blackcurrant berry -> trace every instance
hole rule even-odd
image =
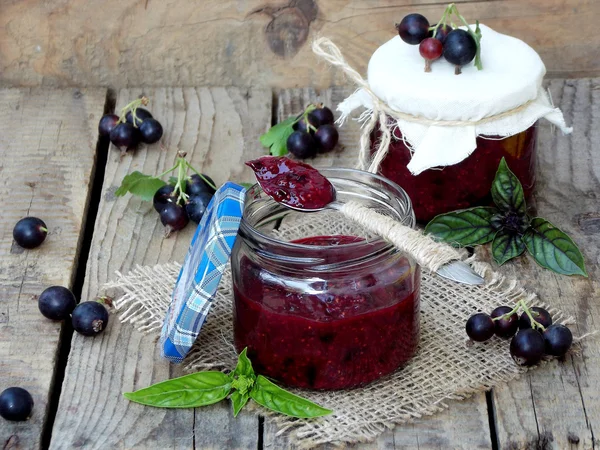
[[[441,57],[443,50],[442,42],[437,39],[433,38],[425,38],[419,45],[419,49],[420,55],[424,58],[426,62],[425,67],[425,72],[431,72],[431,61],[436,60]]]
[[[534,320],[540,324],[545,328],[549,327],[553,323],[552,317],[548,311],[542,308],[538,307],[533,307],[529,309]],[[531,328],[531,323],[529,318],[525,312],[523,312],[519,320],[519,328],[524,329]],[[535,329],[539,331],[538,327]]]
[[[315,109],[307,115],[318,124],[317,127],[323,125],[330,124],[334,124],[334,116],[332,111],[326,106],[324,106]]]
[[[60,286],[53,286],[44,290],[40,295],[38,299],[38,304],[41,314],[50,320],[62,320],[68,318],[76,306],[76,299],[73,293],[67,288]]]
[[[555,324],[550,326],[544,331],[543,335],[545,346],[545,353],[549,355],[561,357],[565,355],[569,349],[573,341],[573,336],[570,330],[566,326],[559,324]]]
[[[27,217],[18,221],[13,230],[13,237],[17,244],[26,249],[32,249],[37,247],[43,243],[47,235],[48,231],[46,224],[41,219],[34,217]]]
[[[519,331],[512,339],[510,345],[510,353],[516,363],[523,366],[531,366],[537,364],[542,358],[544,354],[544,340],[541,334],[531,329],[525,329]]]
[[[293,125],[293,130],[308,133],[314,136],[315,130],[320,125],[317,119],[310,116],[310,114],[305,117],[301,119]]]
[[[106,328],[109,318],[107,310],[101,303],[94,301],[87,301],[77,305],[72,314],[72,324],[74,329],[79,333],[86,336],[93,336],[98,334]]]
[[[162,223],[166,228],[166,235],[168,236],[173,231],[178,231],[184,228],[189,222],[189,218],[186,212],[184,207],[179,205],[176,203],[167,203],[160,212],[160,218]]]
[[[214,194],[216,190],[211,186],[216,186],[215,182],[208,176],[202,173],[202,177],[197,174],[192,174],[187,180],[185,192],[191,196],[200,194],[205,193]]]
[[[28,419],[32,411],[34,404],[31,394],[25,389],[18,387],[9,387],[0,394],[0,416],[7,420],[14,421],[24,421]]]
[[[443,25],[437,28],[434,38],[438,40],[439,40],[443,45],[448,35],[453,29],[451,26],[447,25]]]
[[[98,130],[100,136],[108,136],[112,130],[117,124],[119,120],[119,116],[112,114],[107,114],[100,119],[99,124]]]
[[[473,60],[476,54],[477,49],[477,45],[474,38],[466,31],[459,29],[455,29],[450,32],[446,38],[443,47],[443,54],[445,59],[452,64],[459,67],[467,64]]]
[[[124,148],[128,150],[136,147],[139,143],[141,138],[140,133],[138,128],[134,128],[130,123],[121,123],[116,125],[110,133],[110,141],[116,146],[120,148]]]
[[[207,192],[203,192],[196,195],[190,196],[185,206],[185,209],[189,219],[198,224],[201,220],[204,214],[209,203],[213,197],[213,194]]]
[[[287,140],[286,146],[288,151],[295,156],[302,159],[315,156],[317,152],[317,145],[315,141],[311,135],[305,132],[296,131],[291,134]]]
[[[155,192],[153,199],[153,205],[155,210],[160,213],[166,204],[172,202],[170,203],[176,202],[177,198],[172,195],[174,191],[174,186],[168,185],[164,185]]]
[[[405,42],[412,45],[417,45],[424,39],[428,37],[429,31],[429,23],[427,19],[420,14],[414,13],[404,17],[400,23],[395,26],[401,39]]]
[[[148,118],[143,121],[139,126],[139,130],[142,142],[147,144],[151,144],[155,143],[159,141],[163,134],[163,129],[161,124],[157,120],[152,118]]]
[[[141,108],[137,108],[136,111],[136,124],[138,127],[147,119],[153,118],[152,114],[148,111],[145,109]],[[126,122],[133,125],[133,118],[132,111],[128,111],[126,114]]]
[[[466,323],[466,334],[474,341],[479,342],[483,342],[489,339],[494,335],[495,327],[494,323],[489,315],[484,313],[478,313],[471,316]]]
[[[507,318],[503,318],[498,320],[494,320],[495,330],[496,336],[506,339],[512,337],[516,333],[518,329],[519,319],[518,314],[515,312]],[[501,306],[494,309],[491,314],[492,318],[500,317],[511,312],[512,308],[505,306]]]
[[[328,124],[320,126],[314,136],[314,140],[315,140],[318,146],[319,151],[323,152],[327,152],[333,149],[336,145],[339,139],[339,135],[337,130],[334,125]]]

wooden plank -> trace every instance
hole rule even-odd
[[[491,447],[491,439],[485,394],[481,393],[464,402],[453,402],[449,410],[434,416],[416,420],[412,423],[397,427],[382,434],[375,443],[359,444],[351,447],[368,449],[383,448],[404,448],[439,449],[457,448],[470,449]],[[308,104],[320,102],[334,110],[336,105],[353,92],[353,88],[336,87],[318,92],[310,88],[284,90],[278,94],[278,121],[297,114]],[[308,162],[317,167],[354,167],[358,157],[358,147],[360,128],[356,121],[348,120],[340,130],[340,143],[334,152],[318,156]],[[278,436],[276,427],[269,417],[265,417],[264,428],[264,448],[285,448],[290,445],[285,435]],[[339,114],[334,111],[335,117]]]
[[[364,75],[370,55],[376,48],[395,35],[393,25],[408,13],[420,12],[433,21],[439,19],[447,1],[435,0],[402,1],[378,0],[365,1],[355,0],[244,0],[206,1],[193,9],[186,0],[169,1],[105,0],[101,7],[89,7],[87,0],[64,0],[60,2],[38,0],[2,1],[0,19],[0,85],[87,86],[180,86],[219,85],[291,87],[300,86],[327,87],[344,83],[341,73],[330,71],[313,56],[309,44],[315,35],[328,36],[339,45],[352,66]],[[463,0],[460,6],[461,13],[473,22],[477,19],[500,32],[523,39],[538,51],[552,74],[563,76],[600,76],[600,37],[596,30],[600,4],[597,0]]]
[[[247,159],[264,153],[257,139],[271,124],[271,91],[262,89],[214,88],[156,88],[143,92],[152,99],[149,108],[165,129],[163,141],[168,150],[164,151],[157,145],[141,149],[120,159],[116,149],[111,148],[105,174],[102,199],[99,208],[82,297],[90,299],[96,295],[100,286],[113,277],[116,270],[126,272],[135,265],[150,265],[175,260],[182,262],[195,227],[190,226],[168,239],[163,239],[163,227],[151,204],[130,196],[115,198],[114,193],[124,176],[135,170],[150,174],[160,173],[173,165],[177,150],[186,151],[193,166],[210,175],[219,184],[227,180],[250,181],[253,175],[242,163]],[[134,390],[181,374],[181,368],[161,359],[159,350],[153,340],[135,331],[131,325],[122,325],[113,317],[106,331],[93,339],[74,336],[51,444],[52,449],[81,447],[88,448],[190,448],[200,443],[217,447],[226,446],[256,448],[258,439],[258,418],[249,414],[241,415],[234,421],[226,403],[204,410],[170,410],[150,408],[128,402],[121,396],[122,392]],[[138,89],[119,91],[117,108],[143,93]]]
[[[34,449],[40,447],[42,430],[47,417],[62,323],[48,320],[40,314],[36,299],[43,290],[52,285],[72,286],[76,269],[90,186],[94,171],[98,120],[103,113],[106,97],[105,89],[78,90],[74,89],[1,89],[0,94],[0,196],[3,206],[0,222],[0,390],[13,386],[21,386],[33,395],[34,407],[32,417],[26,422],[16,423],[0,419],[0,447],[8,449]],[[42,246],[32,250],[24,250],[13,242],[12,230],[18,220],[29,215],[41,218],[48,226],[49,234]]]
[[[539,135],[538,156],[537,213],[568,233],[579,246],[585,257],[589,278],[560,276],[538,267],[529,256],[507,264],[501,269],[505,274],[522,279],[529,289],[538,293],[541,301],[561,309],[574,317],[578,323],[571,327],[575,337],[599,329],[600,305],[600,263],[600,159],[597,146],[600,141],[600,79],[577,80],[553,80],[549,85],[554,103],[562,109],[568,123],[574,126],[573,136],[561,136],[560,132],[552,133],[549,125],[542,122]],[[597,446],[600,420],[600,398],[597,387],[600,383],[600,338],[590,337],[581,343],[581,356],[568,355],[564,362],[554,361],[512,383],[493,390],[500,448],[542,448],[546,449],[593,448]]]

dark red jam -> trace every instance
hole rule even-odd
[[[419,333],[419,296],[420,276],[419,269],[404,256],[395,253],[367,267],[307,272],[294,270],[273,273],[264,263],[258,263],[245,256],[241,258],[239,268],[233,265],[234,293],[234,328],[235,344],[238,351],[248,346],[248,353],[257,372],[273,378],[289,386],[318,389],[341,389],[362,386],[396,370],[413,356],[417,348]],[[355,246],[341,247],[331,251],[336,246],[364,241],[354,236],[319,236],[292,241],[299,244],[324,246],[321,255],[328,263],[341,257],[353,259],[357,256]]]
[[[307,164],[282,157],[265,156],[245,163],[254,170],[257,179],[264,192],[277,202],[298,209],[305,209],[309,210],[320,209],[324,207],[335,200],[335,191],[331,183],[315,169]]]
[[[501,159],[505,157],[508,165],[522,183],[526,198],[530,200],[535,182],[535,153],[537,134],[537,128],[535,125],[522,132],[506,138],[494,137],[485,138],[477,137],[477,148],[468,158],[457,164],[440,169],[436,168],[427,170],[415,176],[406,168],[411,158],[411,152],[403,142],[401,133],[397,127],[387,155],[380,166],[379,173],[402,187],[411,199],[417,220],[421,222],[427,222],[437,215],[451,211],[477,206],[491,204],[490,188]],[[375,151],[374,142],[378,142],[380,135],[379,126],[372,135],[371,148]]]

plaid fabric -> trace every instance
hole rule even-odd
[[[217,290],[224,269],[229,260],[239,227],[243,212],[245,188],[228,181],[218,189],[204,214],[191,243],[172,295],[172,300],[163,325],[161,336],[162,355],[173,362],[179,363],[186,356],[196,339],[211,307],[213,298]]]

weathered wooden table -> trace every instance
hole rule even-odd
[[[164,126],[166,151],[155,145],[120,158],[117,150],[98,143],[97,122],[103,113],[126,103],[143,92],[139,89],[121,90],[114,99],[103,89],[76,90],[0,89],[0,197],[4,205],[0,223],[0,389],[15,385],[28,389],[36,400],[33,417],[22,424],[0,420],[0,445],[2,449],[216,448],[288,448],[285,436],[278,436],[271,420],[243,412],[234,420],[226,403],[194,410],[167,410],[148,408],[127,402],[120,394],[181,374],[180,369],[160,359],[156,341],[113,318],[105,332],[94,339],[72,334],[71,328],[45,319],[39,313],[35,296],[49,285],[69,285],[82,300],[93,300],[102,284],[112,279],[115,271],[127,272],[131,267],[183,259],[195,227],[190,226],[168,239],[163,239],[163,228],[151,205],[130,196],[116,198],[114,192],[124,176],[129,172],[159,173],[172,165],[177,149],[186,151],[193,165],[221,183],[228,180],[249,182],[254,178],[242,162],[265,153],[257,139],[271,124],[274,117],[287,117],[312,100],[335,105],[353,90],[349,88],[335,88],[318,93],[306,88],[274,93],[267,89],[211,88],[158,88],[143,91],[151,100],[150,109]],[[452,403],[445,412],[385,432],[377,442],[355,446],[363,448],[475,449],[595,448],[600,427],[600,339],[593,337],[583,341],[581,355],[550,363],[517,380],[465,401]],[[544,123],[539,133],[537,201],[538,212],[568,232],[584,251],[590,278],[564,277],[540,269],[529,257],[508,264],[500,270],[520,279],[546,302],[576,317],[575,336],[599,329],[600,307],[600,79],[550,80],[552,98],[576,129],[571,137],[560,136]],[[12,228],[18,219],[27,215],[41,216],[49,226],[50,234],[41,248],[25,252],[12,242]],[[317,166],[350,165],[355,161],[359,129],[352,121],[341,130],[341,150],[316,159]]]

